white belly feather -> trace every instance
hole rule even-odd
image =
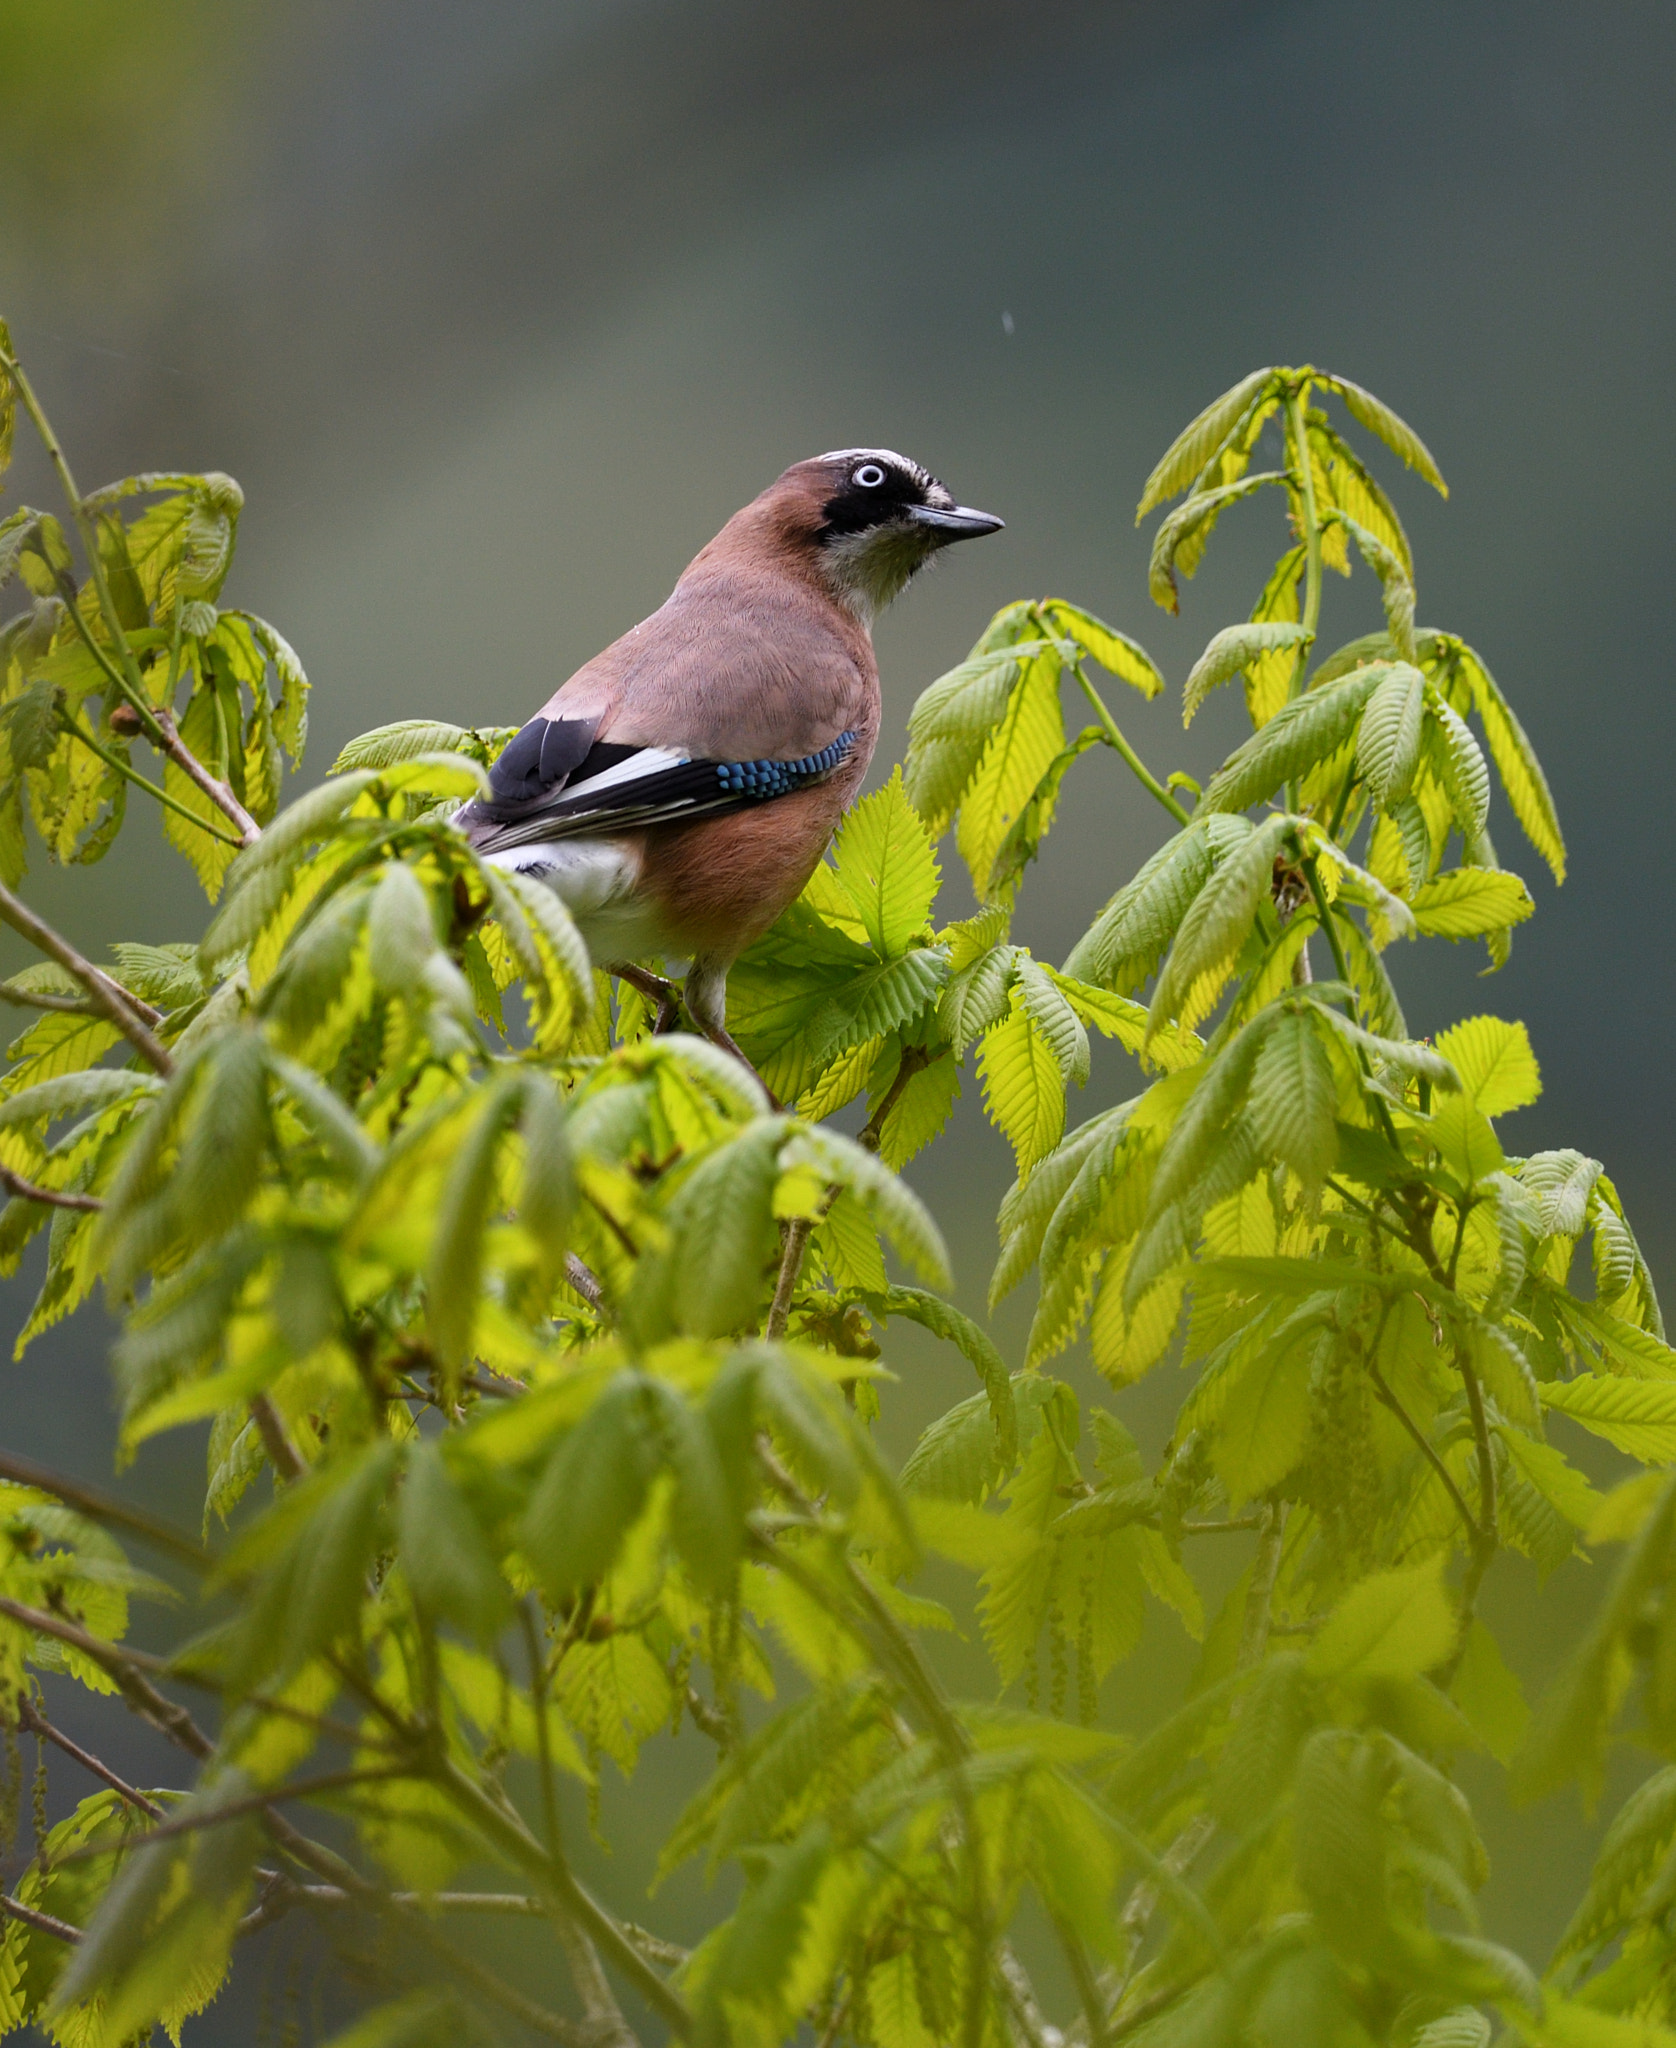
[[[666,949],[655,910],[639,893],[639,862],[632,848],[620,840],[579,838],[513,847],[485,856],[491,864],[528,877],[552,889],[572,915],[596,964],[634,960]]]

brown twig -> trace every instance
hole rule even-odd
[[[237,798],[229,786],[212,775],[180,738],[172,711],[166,706],[154,712],[164,740],[161,750],[200,791],[227,816],[237,830],[241,847],[248,847],[261,837],[261,828]]]
[[[194,1757],[202,1761],[212,1755],[214,1745],[184,1708],[166,1698],[141,1671],[139,1660],[64,1618],[0,1596],[0,1613],[34,1632],[50,1637],[85,1654],[115,1680],[132,1709]]]
[[[71,1945],[79,1943],[84,1936],[81,1929],[26,1905],[5,1893],[0,1893],[0,1912],[5,1914],[30,1927]]]
[[[82,1193],[49,1189],[32,1182],[8,1167],[0,1166],[0,1187],[13,1197],[53,1207],[82,1212],[99,1212],[106,1206],[101,1198]]]
[[[607,1313],[602,1287],[598,1279],[575,1253],[566,1253],[564,1261],[564,1276],[567,1283],[597,1314]]]
[[[405,1765],[368,1770],[345,1769],[278,1786],[192,1814],[163,1818],[160,1825],[130,1837],[124,1849],[139,1849],[157,1841],[206,1830],[255,1812],[264,1812],[277,1803],[310,1798],[326,1792],[351,1789],[363,1784],[384,1783],[410,1775]],[[107,1845],[90,1844],[67,1851],[54,1859],[55,1867],[110,1853]]]
[[[25,1695],[20,1694],[18,1700],[19,1726],[50,1741],[130,1804],[160,1822],[166,1818],[164,1809],[119,1777],[99,1759],[83,1749],[36,1711]]]
[[[90,1003],[81,998],[64,994],[26,990],[9,981],[0,981],[0,1000],[15,1006],[49,1012],[88,1015],[98,1014]]]
[[[30,943],[53,959],[86,988],[93,1004],[132,1045],[155,1072],[166,1079],[174,1073],[174,1061],[141,1016],[128,992],[82,956],[70,943],[38,917],[4,885],[0,883],[0,918]]]
[[[248,1406],[275,1472],[284,1479],[295,1480],[301,1477],[309,1468],[293,1443],[271,1398],[265,1393],[258,1393],[250,1399]]]
[[[814,1227],[813,1219],[793,1216],[787,1223],[780,1267],[775,1291],[766,1325],[765,1334],[769,1341],[777,1341],[783,1337],[789,1317],[793,1296],[806,1248]]]
[[[923,1047],[909,1046],[903,1050],[896,1072],[884,1096],[859,1135],[857,1142],[865,1149],[876,1154],[880,1148],[884,1125],[911,1080],[931,1063],[931,1056]]]

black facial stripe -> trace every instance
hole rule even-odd
[[[857,471],[867,466],[863,458],[851,464],[844,481],[823,506],[822,540],[863,532],[896,518],[908,507],[926,503],[927,487],[891,464],[873,464],[884,471],[883,482],[870,487],[855,484],[851,479]]]

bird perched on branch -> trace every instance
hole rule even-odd
[[[639,965],[652,955],[689,959],[684,1001],[698,1029],[737,1053],[725,1027],[725,983],[730,964],[804,888],[864,776],[878,736],[880,699],[871,620],[942,547],[1000,529],[1002,520],[959,504],[929,471],[888,449],[844,449],[798,463],[731,519],[685,570],[666,604],[576,672],[507,746],[490,773],[488,793],[464,806],[456,819],[486,858],[552,886],[576,919],[593,958],[659,1001],[661,1029],[676,1018],[674,986]]]

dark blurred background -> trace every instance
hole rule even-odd
[[[1425,0],[687,0],[267,0],[0,2],[0,302],[86,487],[134,469],[228,468],[249,494],[230,597],[278,623],[315,681],[312,779],[352,733],[406,714],[516,723],[578,663],[658,603],[695,547],[788,462],[834,444],[898,446],[1009,522],[1003,537],[958,553],[879,626],[889,769],[914,697],[1011,597],[1068,595],[1141,637],[1176,685],[1213,630],[1246,612],[1283,536],[1266,500],[1226,521],[1177,621],[1151,609],[1132,511],[1144,475],[1180,424],[1252,366],[1314,360],[1374,388],[1425,435],[1452,486],[1448,505],[1378,454],[1417,549],[1423,621],[1464,633],[1494,667],[1545,760],[1572,850],[1572,879],[1557,893],[1498,799],[1491,828],[1538,901],[1504,974],[1480,987],[1481,951],[1399,948],[1391,962],[1417,1030],[1484,1008],[1530,1021],[1547,1092],[1509,1131],[1514,1145],[1575,1144],[1607,1160],[1663,1280],[1673,1279],[1663,1025],[1672,989],[1666,902],[1671,407],[1676,21],[1668,7]],[[1167,824],[1104,753],[1080,766],[1015,933],[1057,959]],[[32,897],[84,943],[197,936],[203,901],[144,813],[103,868],[32,873]],[[0,1379],[4,1441],[96,1477],[111,1463],[104,1324],[90,1311]],[[1477,1772],[1493,1841],[1488,1930],[1541,1956],[1576,1890],[1593,1829],[1564,1804],[1512,1816]],[[1009,1162],[969,1083],[952,1132],[912,1173],[950,1228],[967,1305],[980,1306]],[[1495,1593],[1534,1691],[1598,1594],[1602,1568],[1567,1565],[1539,1624],[1529,1571],[1504,1561]],[[1205,772],[1240,734],[1228,692],[1183,736],[1178,698],[1117,709],[1153,766]],[[967,1388],[945,1354],[893,1338],[892,1448]],[[1118,1725],[1141,1727],[1185,1663],[1173,1622],[1106,1689]],[[192,1519],[202,1452],[184,1440],[149,1449],[126,1483]],[[606,1802],[623,1839],[597,1880],[635,1913],[648,1862],[633,1799]],[[1378,622],[1371,582],[1328,588],[1327,646]],[[199,2043],[250,2039],[255,1994],[228,1997],[190,2030]],[[1169,1369],[1123,1405],[1154,1439],[1181,1389]],[[1106,1047],[1079,1116],[1132,1090],[1134,1069]],[[12,500],[49,501],[42,464],[23,436]],[[654,1773],[665,1788],[703,1763],[690,1735]],[[699,1924],[693,1886],[670,1894],[663,1923]],[[33,1292],[28,1270],[4,1289],[13,1329]],[[1020,1297],[997,1323],[1016,1352],[1029,1306]],[[548,1958],[526,1939],[528,1981],[548,1987]]]

